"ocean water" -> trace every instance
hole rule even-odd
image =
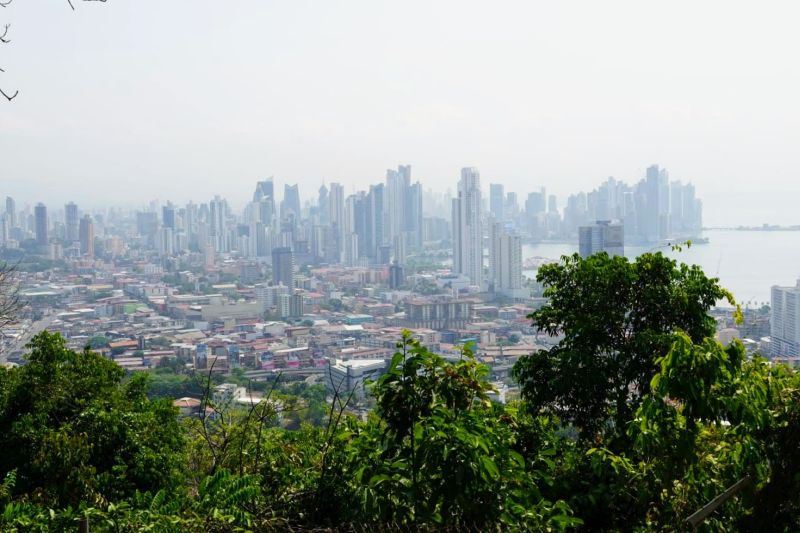
[[[709,239],[708,244],[695,244],[678,252],[665,248],[660,248],[664,253],[680,262],[699,265],[710,276],[718,277],[722,285],[733,292],[736,299],[745,306],[758,306],[770,302],[771,285],[795,285],[800,275],[800,231],[752,231],[708,230],[701,235]],[[524,245],[522,251],[523,260],[533,256],[554,259],[577,252],[577,244],[559,243],[541,243],[533,245]],[[653,247],[625,246],[626,257],[634,258],[640,254],[653,249]],[[535,271],[525,270],[524,276],[535,277]]]

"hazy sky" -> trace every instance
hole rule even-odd
[[[239,207],[252,195],[255,180],[274,175],[278,186],[299,181],[303,198],[325,181],[345,182],[348,193],[384,178],[386,168],[410,162],[414,177],[435,190],[454,189],[461,166],[478,166],[484,186],[496,181],[521,194],[542,186],[559,195],[592,188],[609,175],[632,182],[653,162],[669,168],[671,178],[694,182],[705,203],[706,224],[800,223],[800,173],[797,161],[800,144],[800,39],[798,2],[669,1],[501,2],[429,1],[109,0],[107,4],[77,2],[73,13],[65,1],[17,0],[0,12],[0,22],[11,22],[12,44],[0,46],[0,85],[21,94],[12,104],[0,102],[0,195],[13,194],[20,206],[40,200],[59,206],[71,199],[83,206],[142,203],[149,199],[204,200],[219,192]]]

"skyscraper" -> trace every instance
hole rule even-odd
[[[480,286],[483,282],[483,233],[481,217],[481,196],[479,172],[474,168],[463,168],[458,186],[457,197],[453,199],[452,207],[453,233],[453,272],[467,275],[473,284]]]
[[[9,229],[15,227],[16,227],[16,211],[15,202],[13,198],[7,195],[5,205],[5,211],[9,216],[8,221],[9,225]]]
[[[79,240],[79,226],[78,207],[74,202],[70,202],[65,205],[65,237],[67,242],[71,243]]]
[[[611,256],[624,256],[624,226],[620,221],[598,220],[595,224],[579,227],[579,252],[582,258],[586,258],[596,253],[605,252]]]
[[[292,249],[288,247],[279,247],[272,250],[272,272],[274,285],[281,284],[291,289],[294,289],[294,259]]]
[[[8,213],[4,212],[0,217],[0,243],[5,244],[10,238],[10,233],[11,229],[10,224],[10,218]]]
[[[380,184],[372,185],[367,196],[367,225],[365,248],[365,255],[376,263],[378,258],[378,250],[385,242],[385,212],[384,208],[385,190],[385,184]]]
[[[329,251],[328,256],[328,261],[339,261],[342,254],[344,244],[344,224],[345,220],[344,189],[342,185],[338,183],[331,183],[329,195],[329,212],[332,242],[326,247]]]
[[[557,196],[552,194],[548,196],[548,213],[556,213],[558,212],[557,203]]]
[[[513,219],[517,216],[519,211],[519,207],[517,193],[511,192],[506,193],[506,198],[504,206],[504,215],[507,220]]]
[[[318,194],[318,224],[325,226],[330,224],[330,212],[329,191],[324,183],[320,188]]]
[[[771,291],[771,351],[773,356],[795,356],[800,355],[800,312],[796,312],[800,307],[800,279],[795,286],[791,287],[772,286]]]
[[[490,184],[490,211],[492,216],[496,222],[500,223],[505,221],[504,210],[505,199],[504,186],[501,184]]]
[[[211,201],[209,207],[209,237],[212,242],[212,246],[216,252],[225,252],[229,251],[226,226],[226,202],[216,195]]]
[[[365,227],[364,222],[364,192],[348,196],[345,202],[345,211],[343,233],[344,241],[342,262],[349,266],[356,266],[360,255],[359,244],[362,239]]]
[[[273,178],[271,177],[266,180],[258,181],[253,197],[253,202],[258,202],[265,198],[269,198],[274,204],[274,189]]]
[[[646,241],[651,242],[657,242],[661,237],[660,225],[661,217],[661,202],[660,198],[662,190],[661,177],[662,175],[658,165],[652,165],[646,169],[644,192],[644,205],[637,206],[637,210],[644,216],[642,221],[644,224],[640,232]]]
[[[490,236],[489,273],[490,271],[489,281],[493,284],[494,292],[514,298],[525,296],[522,287],[522,266],[521,237],[507,230],[502,223],[492,223]]]
[[[385,206],[387,213],[387,219],[386,228],[388,240],[391,242],[405,230],[404,215],[404,211],[407,207],[410,184],[411,169],[410,165],[400,165],[397,170],[388,169],[386,173],[386,202]]]
[[[41,245],[45,245],[49,242],[47,209],[45,205],[39,202],[34,208],[35,228],[35,236],[37,244]]]
[[[403,211],[404,223],[404,232],[406,236],[406,241],[412,248],[418,248],[422,246],[422,242],[423,192],[421,184],[417,182],[407,188],[406,200],[406,204]]]
[[[94,235],[93,222],[90,216],[88,214],[80,219],[79,228],[79,232],[80,250],[82,255],[92,258],[94,257]]]
[[[286,184],[285,187],[283,200],[281,204],[281,219],[285,220],[289,218],[293,215],[295,220],[299,221],[301,213],[299,194],[299,188],[297,184],[291,185]]]
[[[175,221],[175,207],[170,203],[162,208],[162,225],[173,230],[176,228]]]

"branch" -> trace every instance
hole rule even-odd
[[[13,100],[18,94],[19,91],[17,90],[11,95],[10,96],[7,94],[1,89],[0,88],[0,93],[3,96],[9,101]]]
[[[7,44],[11,42],[9,38],[8,40],[6,37],[7,36],[10,25],[11,24],[5,24],[3,33],[0,36],[0,42],[5,43]]]
[[[8,0],[4,1],[0,0],[0,7],[6,8],[13,0]]]
[[[75,10],[72,0],[66,0],[73,11]],[[95,1],[96,2],[102,2],[104,3],[108,0],[82,0],[85,2]],[[8,0],[9,4],[11,0]]]

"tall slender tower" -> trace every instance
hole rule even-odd
[[[79,232],[80,248],[81,254],[93,258],[94,256],[94,235],[93,222],[90,215],[86,215],[80,220],[79,227]]]
[[[345,235],[344,231],[345,219],[344,188],[340,183],[331,183],[328,197],[329,203],[328,215],[330,223],[333,242],[331,246],[331,250],[335,250],[334,257],[329,258],[333,260],[342,257],[342,253],[345,242]]]
[[[49,240],[48,229],[48,222],[47,209],[45,205],[39,202],[34,208],[36,244],[43,245],[48,244]]]
[[[468,276],[473,284],[480,286],[483,282],[483,231],[481,217],[481,200],[480,179],[478,170],[474,168],[462,168],[457,196],[453,201],[452,215],[453,225],[453,271]]]
[[[505,221],[505,212],[504,214],[505,194],[503,184],[490,184],[490,208],[491,214],[497,223],[501,223]]]
[[[9,229],[15,227],[16,227],[16,211],[15,202],[13,198],[7,195],[5,204],[6,212],[9,216],[8,218],[9,224]]]
[[[65,205],[65,236],[68,244],[79,240],[79,226],[78,207],[74,202],[70,202]]]

